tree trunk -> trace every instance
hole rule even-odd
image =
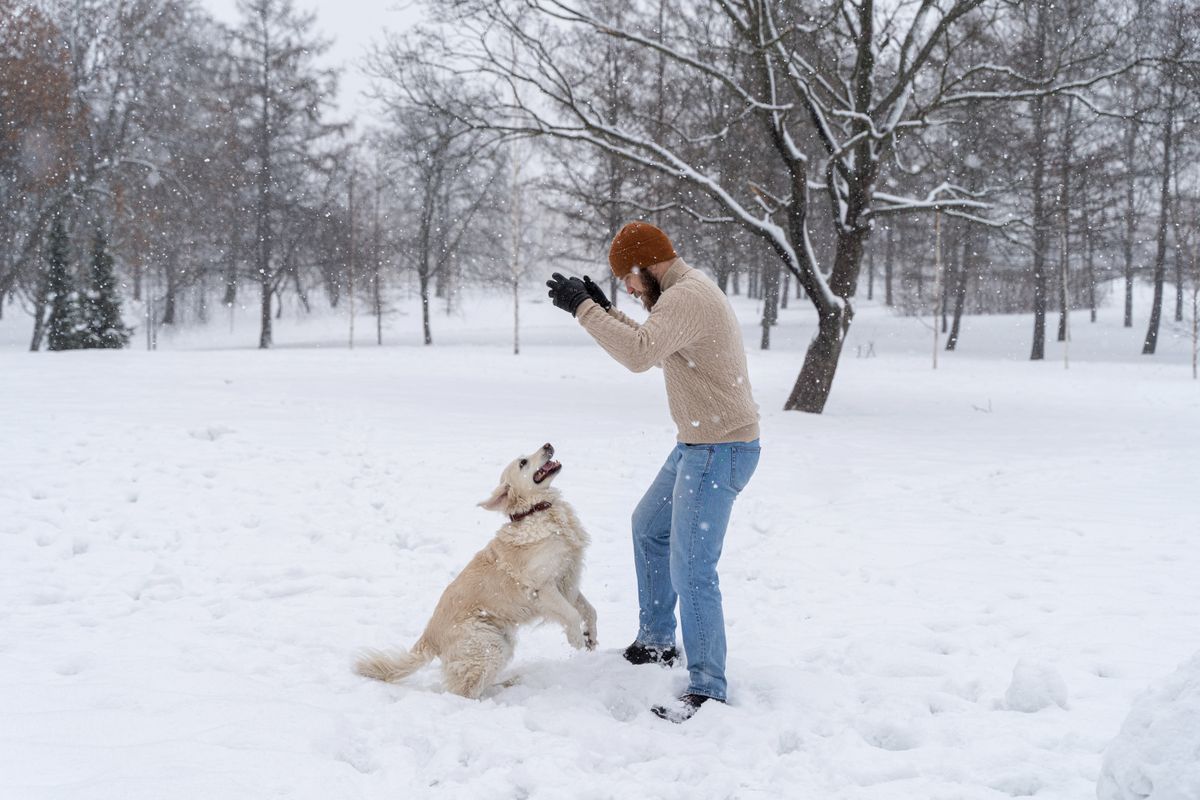
[[[1171,163],[1176,90],[1176,80],[1173,74],[1169,84],[1163,139],[1163,168],[1160,198],[1160,216],[1157,235],[1157,242],[1154,277],[1154,296],[1149,323],[1142,353],[1146,355],[1155,354],[1161,318],[1166,265],[1167,232],[1170,208],[1170,183],[1172,175],[1172,167]]]
[[[46,320],[45,315],[47,300],[47,294],[44,277],[40,282],[40,286],[35,300],[34,315],[34,324],[29,351],[34,352],[39,351],[45,336],[46,328]]]
[[[419,273],[419,286],[422,309],[422,315],[424,343],[427,346],[432,345],[432,340],[430,320],[430,313],[429,276],[426,270]]]
[[[921,302],[924,298],[924,266],[919,260],[912,268],[912,283],[915,287],[916,299]]]
[[[1082,199],[1080,208],[1081,212],[1081,232],[1084,241],[1085,257],[1085,264],[1090,320],[1094,324],[1097,319],[1096,294],[1096,277],[1094,257],[1094,234],[1091,228],[1088,187],[1088,174],[1094,163],[1089,163],[1082,173],[1080,191]]]
[[[963,232],[963,247],[954,290],[954,302],[953,321],[948,336],[945,348],[948,351],[955,351],[959,339],[961,327],[961,321],[964,310],[968,282],[972,263],[975,256],[974,249],[975,231],[970,222],[965,222]]]
[[[261,293],[260,312],[260,336],[259,349],[266,349],[272,346],[272,298],[274,293],[269,276],[265,273],[260,275],[260,289]]]
[[[717,245],[717,252],[714,260],[716,265],[716,281],[722,292],[728,294],[729,280],[732,266],[728,254],[726,242],[726,238],[722,236],[718,238]]]
[[[1045,227],[1044,199],[1043,195],[1045,172],[1044,118],[1045,114],[1044,99],[1039,97],[1033,101],[1034,129],[1034,164],[1032,177],[1034,238],[1033,267],[1033,298],[1034,328],[1030,360],[1043,360],[1045,352],[1046,294],[1047,287],[1045,269],[1047,238]]]
[[[949,257],[945,260],[944,272],[942,276],[939,301],[939,312],[941,331],[944,335],[948,330],[948,313],[950,297],[956,282],[957,271],[961,268],[956,263],[955,252],[957,243],[951,227],[951,234],[947,236]]]
[[[894,263],[894,224],[890,221],[887,225],[884,272],[885,294],[885,305],[888,307],[894,307],[893,283]]]
[[[875,279],[875,260],[874,255],[875,247],[870,247],[867,252],[868,262],[868,286],[867,297],[868,301],[873,300],[873,296]]]
[[[1047,303],[1045,266],[1047,242],[1044,189],[1046,166],[1046,99],[1039,95],[1032,101],[1034,162],[1032,178],[1034,239],[1033,266],[1033,298],[1034,328],[1030,360],[1043,360],[1045,351],[1045,330]],[[1037,18],[1038,64],[1040,72],[1046,56],[1047,16],[1047,2],[1040,0],[1038,7]]]
[[[514,355],[519,355],[520,351],[519,326],[519,280],[514,278],[512,286],[513,306],[513,319],[514,323],[513,334],[513,351]]]
[[[272,54],[266,19],[267,9],[264,5],[260,10],[263,31],[262,74],[263,91],[258,133],[258,188],[256,224],[258,242],[257,253],[257,266],[261,291],[261,326],[259,348],[266,349],[272,345],[272,332],[271,307],[273,292],[273,275],[271,270],[273,242],[273,233],[270,216],[273,208],[272,139],[271,110],[272,105],[271,78]]]
[[[436,298],[441,299],[447,298],[447,281],[448,279],[447,270],[437,270],[435,281],[435,288],[434,293]],[[449,306],[446,311],[449,313]]]
[[[1184,278],[1182,248],[1176,243],[1175,256],[1175,272],[1176,294],[1175,322],[1183,322],[1184,294]]]
[[[140,302],[142,298],[142,283],[144,243],[143,238],[139,233],[134,232],[134,251],[131,260],[133,299],[136,302]]]
[[[355,338],[355,274],[357,267],[357,239],[355,227],[355,189],[356,169],[352,160],[349,178],[347,217],[348,227],[349,249],[349,258],[347,284],[349,321],[348,348],[353,350]]]
[[[209,296],[207,289],[208,273],[202,270],[198,275],[198,280],[196,294],[196,303],[195,310],[197,321],[202,325],[207,325],[209,318],[208,300]]]
[[[372,288],[373,310],[376,322],[377,346],[382,346],[382,317],[383,309],[381,287],[382,255],[380,215],[380,191],[377,177],[375,188],[372,247]]]
[[[376,323],[377,343],[378,347],[382,345],[382,310],[381,279],[378,261],[376,262],[372,279],[373,311]]]
[[[178,287],[178,272],[176,258],[172,250],[167,259],[166,271],[166,290],[164,298],[164,308],[160,323],[164,325],[172,326],[176,324],[176,318]]]
[[[224,278],[225,287],[222,302],[225,306],[231,307],[236,303],[237,287],[237,275],[236,271],[237,263],[237,248],[233,245],[232,236],[227,255],[226,268]]]
[[[777,259],[771,259],[770,265],[763,264],[763,258],[758,258],[764,282],[761,350],[769,350],[770,344],[770,329],[777,323],[779,304],[780,276],[781,264]]]
[[[829,289],[838,301],[834,305],[814,295],[813,300],[818,312],[818,331],[808,348],[802,369],[785,405],[785,410],[799,410],[811,413],[821,413],[826,404],[853,314],[850,298],[854,296],[869,229],[859,224],[863,206],[862,188],[852,186],[848,211],[843,229],[839,232],[829,278]],[[804,242],[807,248],[808,237],[805,216],[807,208],[793,211],[792,230],[797,232],[793,238]]]
[[[1068,99],[1064,118],[1062,148],[1060,153],[1061,179],[1060,213],[1062,218],[1061,261],[1062,274],[1059,283],[1059,317],[1057,333],[1057,341],[1066,342],[1069,308],[1068,288],[1070,269],[1070,239],[1071,175],[1071,165],[1073,145],[1072,115],[1073,103]]]
[[[1179,177],[1180,159],[1177,152],[1174,163],[1173,175],[1174,189],[1172,208],[1172,217],[1173,239],[1175,250],[1175,277],[1176,295],[1175,322],[1183,322],[1184,296],[1184,245],[1180,240],[1180,234],[1182,218],[1181,196]],[[1177,151],[1180,147],[1177,139],[1175,145]]]
[[[1130,118],[1127,122],[1125,135],[1126,203],[1125,233],[1123,243],[1124,267],[1124,328],[1132,327],[1133,288],[1134,284],[1133,259],[1133,248],[1136,229],[1135,187],[1135,174],[1133,162],[1135,156],[1137,125],[1137,118]]]
[[[825,407],[839,361],[846,330],[843,325],[841,310],[834,310],[820,317],[817,334],[809,345],[801,372],[785,404],[785,410],[797,410],[813,413],[821,413]]]

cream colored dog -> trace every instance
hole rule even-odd
[[[444,591],[422,635],[407,653],[366,652],[357,662],[356,671],[363,676],[387,682],[398,682],[436,657],[440,659],[448,690],[468,698],[478,698],[512,658],[517,627],[542,618],[560,623],[574,648],[596,648],[596,613],[579,588],[585,548],[590,540],[572,508],[551,485],[562,464],[553,460],[554,448],[548,443],[530,455],[517,458],[503,470],[498,487],[480,506],[505,513],[510,519]]]

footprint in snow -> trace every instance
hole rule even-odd
[[[225,436],[235,432],[233,429],[223,426],[218,425],[188,430],[188,434],[191,438],[208,441],[216,441]]]

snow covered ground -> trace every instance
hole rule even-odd
[[[857,320],[825,415],[780,412],[810,333],[811,312],[801,303],[785,311],[769,352],[758,351],[754,303],[739,300],[763,422],[763,460],[735,510],[721,567],[729,636],[731,702],[674,727],[647,710],[685,686],[686,671],[625,665],[619,654],[635,632],[636,602],[628,527],[629,512],[673,444],[660,375],[625,373],[565,315],[542,302],[524,307],[524,353],[514,358],[504,302],[476,299],[460,315],[434,317],[435,348],[421,348],[415,305],[389,318],[389,346],[345,349],[343,320],[281,321],[275,351],[257,352],[251,314],[163,337],[158,351],[27,354],[28,322],[7,309],[0,338],[0,798],[626,798],[1095,798],[1104,753],[1139,696],[1200,650],[1200,500],[1200,386],[1191,380],[1187,342],[1167,325],[1158,357],[1138,356],[1145,316],[1128,332],[1110,307],[1095,326],[1075,315],[1070,370],[1052,341],[1045,363],[1028,363],[1029,317],[969,318],[960,349],[930,370],[930,329],[868,304]],[[599,611],[599,651],[575,653],[550,624],[524,634],[511,670],[521,682],[477,703],[444,693],[435,667],[396,687],[367,682],[349,671],[357,648],[412,643],[444,586],[491,534],[501,518],[477,508],[508,458],[550,440],[566,465],[558,482],[594,536],[583,588]]]
[[[1200,652],[1171,676],[1157,683],[1137,700],[1119,735],[1106,750],[1098,791],[1098,800],[1141,800],[1148,797],[1200,798]]]

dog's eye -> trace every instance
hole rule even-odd
[[[528,463],[526,459],[521,459],[519,465],[520,468],[524,468],[527,464]]]

